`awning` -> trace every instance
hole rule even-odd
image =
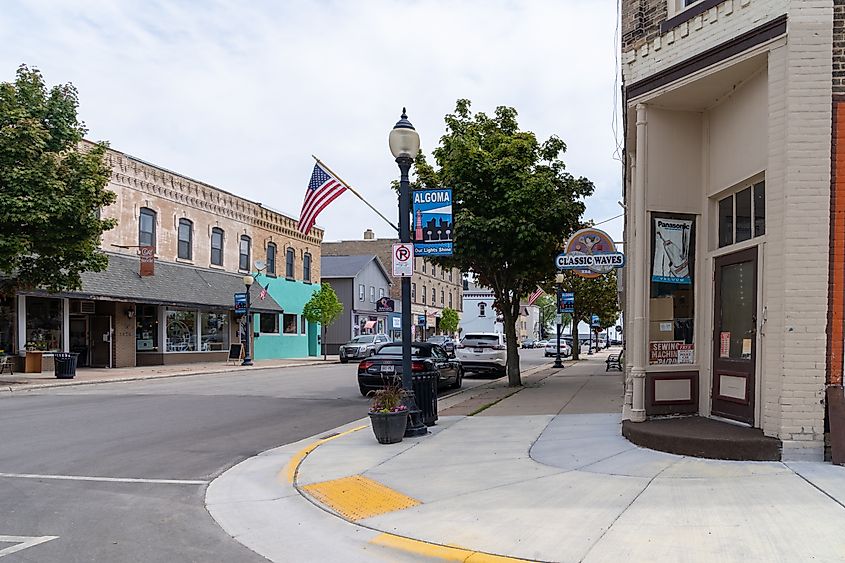
[[[108,253],[109,265],[104,272],[86,272],[82,274],[82,290],[48,295],[45,291],[20,292],[25,295],[39,295],[89,300],[107,300],[175,306],[234,310],[234,294],[246,291],[241,275],[161,261],[156,263],[154,276],[140,277],[139,272],[139,257]],[[268,294],[262,300],[259,296],[261,288],[258,280],[250,289],[251,310],[257,313],[261,312],[274,313],[283,312],[283,308]]]
[[[369,320],[371,321],[366,321],[364,325],[364,329],[371,329],[375,327],[376,323],[376,321]]]

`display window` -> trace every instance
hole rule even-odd
[[[28,350],[59,351],[62,345],[63,306],[63,301],[59,299],[36,297],[26,297],[26,324],[25,345]]]

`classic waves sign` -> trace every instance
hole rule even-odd
[[[573,270],[579,275],[586,278],[595,278],[607,273],[614,269],[624,267],[625,257],[623,253],[618,252],[612,239],[606,232],[593,228],[586,228],[576,232],[569,240],[565,248],[565,252],[556,257],[556,267],[560,270]]]

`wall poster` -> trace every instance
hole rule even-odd
[[[651,341],[649,344],[649,364],[654,365],[694,364],[694,344],[687,344],[682,341]]]
[[[652,281],[662,283],[691,284],[690,260],[689,262],[691,232],[693,225],[693,220],[671,219],[662,218],[654,218],[655,225],[654,250],[654,258],[652,276]]]

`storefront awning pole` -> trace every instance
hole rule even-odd
[[[647,153],[647,110],[645,105],[641,104],[637,106],[636,137],[636,167],[635,182],[633,191],[635,204],[633,212],[635,229],[634,240],[634,256],[630,263],[634,266],[633,279],[633,288],[634,330],[628,334],[633,336],[629,341],[633,360],[631,374],[633,395],[632,399],[631,422],[642,422],[646,420],[645,405],[645,382],[646,372],[645,368],[648,328],[646,315],[647,292],[649,287],[648,280],[647,238],[650,231],[647,219],[646,201]]]

